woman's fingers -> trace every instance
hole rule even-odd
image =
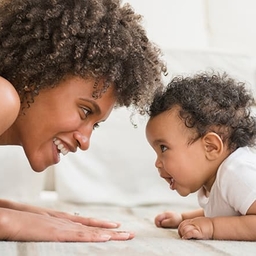
[[[111,240],[128,240],[134,238],[134,233],[130,232],[107,229],[98,227],[88,226],[83,223],[65,218],[59,218],[46,215],[32,213],[28,212],[6,209],[0,209],[0,240],[17,241],[50,241],[73,242],[103,242]],[[92,219],[82,218],[81,222],[87,222],[93,225],[105,225],[103,221],[99,221]]]
[[[58,241],[69,242],[73,241],[84,242],[103,242],[111,240],[129,240],[133,238],[134,234],[130,232],[120,231],[105,230],[103,229],[92,227],[88,227],[83,225],[81,230],[77,230],[77,229],[72,231],[67,229],[67,230],[61,232],[57,231],[58,235]]]
[[[75,216],[77,215],[72,216],[71,214],[71,217],[69,219],[75,222],[77,222],[87,226],[95,227],[106,228],[117,228],[121,225],[120,224],[115,222],[103,220],[101,220],[93,218],[88,218],[80,216]]]
[[[116,228],[120,227],[120,223],[115,222],[111,221],[102,220],[94,218],[89,218],[81,216],[80,213],[76,212],[72,215],[64,212],[60,212],[56,211],[48,210],[47,213],[48,216],[50,216],[62,219],[66,219],[70,220],[74,222],[80,223],[87,226],[105,228]]]

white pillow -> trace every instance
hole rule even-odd
[[[0,171],[0,198],[15,200],[26,202],[31,202],[39,200],[40,196],[40,192],[44,189],[45,183],[45,178],[46,172],[37,173],[32,170],[21,146],[0,146],[0,160],[1,164]]]

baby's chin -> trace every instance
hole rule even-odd
[[[191,191],[186,190],[182,190],[176,189],[177,192],[180,196],[185,197],[192,193]]]

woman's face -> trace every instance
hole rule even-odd
[[[77,148],[84,150],[88,150],[91,135],[94,128],[101,122],[107,119],[114,106],[116,100],[113,91],[113,87],[111,87],[103,94],[101,98],[95,100],[92,96],[95,80],[91,79],[87,80],[77,77],[72,77],[63,81],[56,87],[40,91],[39,95],[35,97],[29,108],[25,107],[11,128],[10,127],[13,140],[12,144],[22,145],[32,168],[36,171],[40,172],[49,166],[60,162],[60,154],[64,155],[70,152],[76,152]]]

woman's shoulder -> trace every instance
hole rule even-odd
[[[0,134],[1,134],[10,126],[11,126],[17,117],[20,109],[20,100],[19,96],[17,92],[11,83],[2,77],[0,77]]]

